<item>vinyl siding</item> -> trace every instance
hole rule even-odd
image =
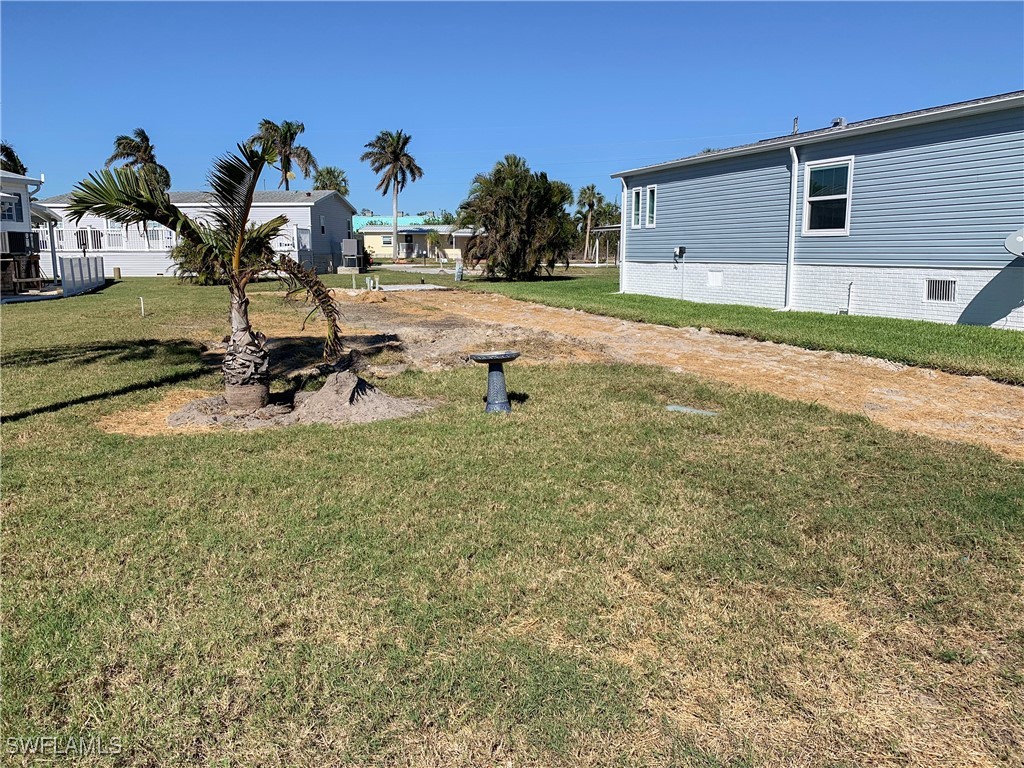
[[[1024,109],[1013,109],[844,139],[800,149],[801,169],[798,188],[797,263],[834,266],[845,265],[890,267],[995,268],[1006,266],[1013,258],[1003,247],[1004,238],[1024,225]],[[804,163],[841,156],[854,156],[849,236],[803,236]]]
[[[843,266],[974,268],[1003,268],[1014,258],[1003,247],[1005,237],[1024,226],[1024,109],[1015,107],[982,114],[832,140],[800,147],[795,256],[797,264]],[[627,177],[625,251],[628,261],[671,261],[674,246],[686,246],[686,261],[784,264],[788,231],[789,173],[786,149]],[[854,158],[849,236],[803,235],[805,163],[849,156]],[[657,228],[631,229],[631,189],[658,184]]]
[[[314,253],[320,256],[339,257],[342,250],[342,240],[346,238],[347,232],[351,230],[352,213],[337,197],[331,196],[318,201],[313,207],[311,213],[312,245]],[[320,225],[320,215],[325,217],[325,234],[321,234]],[[334,258],[335,263],[340,263],[340,259]]]
[[[790,179],[787,150],[776,150],[764,154],[645,174],[627,178],[626,203],[625,254],[629,261],[672,262],[674,247],[685,246],[687,261],[731,263],[786,263]],[[646,228],[646,188],[657,184],[656,227]],[[642,188],[642,227],[632,228],[632,189]]]

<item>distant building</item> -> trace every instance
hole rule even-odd
[[[450,259],[461,259],[467,241],[472,235],[472,229],[458,229],[452,225],[435,225],[416,224],[399,226],[398,232],[399,256],[406,258],[421,258],[425,256],[435,257],[434,253],[428,253],[427,236],[430,231],[437,231],[447,236],[443,257]],[[363,250],[377,257],[390,257],[393,253],[393,228],[389,225],[366,225],[357,230],[362,242]]]
[[[342,240],[354,238],[353,215],[356,209],[342,196],[334,190],[303,191],[255,191],[250,221],[260,223],[282,214],[290,221],[275,244],[277,249],[291,254],[296,261],[321,273],[331,271],[341,264]],[[61,218],[54,233],[56,251],[83,255],[103,255],[107,275],[118,266],[123,276],[152,276],[173,274],[175,266],[168,255],[177,242],[175,232],[151,222],[143,231],[141,226],[127,227],[91,214],[74,223],[67,210],[71,194],[63,194],[40,201]],[[170,192],[171,201],[191,217],[202,218],[209,207],[209,192]],[[36,230],[45,241],[48,236],[45,230]]]
[[[620,278],[622,291],[705,302],[743,304],[819,312],[861,314],[1024,329],[1024,259],[1009,252],[1003,243],[1024,226],[1024,92],[1017,92],[850,123],[839,117],[828,127],[616,173],[624,190],[621,229],[624,258]]]

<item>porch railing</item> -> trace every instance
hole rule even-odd
[[[53,249],[60,253],[141,252],[166,252],[177,245],[179,240],[174,232],[166,228],[141,230],[137,226],[118,229],[64,228],[53,230]],[[282,252],[302,253],[311,251],[311,232],[309,228],[291,227],[274,240],[274,249]],[[51,251],[51,238],[47,228],[36,228],[35,232],[39,241],[39,250],[44,253]]]

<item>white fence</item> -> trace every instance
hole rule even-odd
[[[60,268],[63,292],[64,297],[73,296],[105,285],[103,257],[98,256],[92,257],[60,257]]]

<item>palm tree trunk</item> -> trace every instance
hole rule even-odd
[[[225,396],[229,409],[249,412],[257,410],[267,404],[269,393],[269,356],[264,344],[265,338],[262,333],[254,332],[249,319],[249,301],[245,294],[245,288],[233,279],[229,287],[231,302],[230,318],[231,332],[222,367],[225,381]]]
[[[584,262],[586,261],[589,255],[589,248],[591,235],[592,221],[592,209],[588,209],[587,218],[586,230],[585,245]]]
[[[397,261],[398,257],[398,243],[397,239],[398,227],[398,189],[397,184],[393,184],[393,213],[392,232],[393,236],[392,240],[393,246],[393,259]]]

